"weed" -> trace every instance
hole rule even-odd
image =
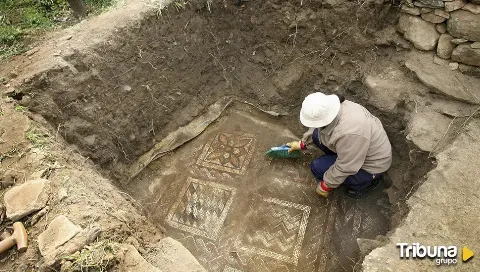
[[[61,259],[72,262],[72,265],[65,270],[68,271],[107,271],[111,268],[112,262],[116,253],[118,248],[115,244],[108,240],[103,240],[105,241],[97,242],[90,246],[87,246],[79,252],[77,252],[71,255],[65,256]]]
[[[15,154],[20,151],[16,146],[11,147],[8,151],[4,153],[0,153],[0,164],[4,159],[8,158],[12,158],[14,155]]]
[[[16,105],[14,108],[14,110],[22,112],[24,112],[28,110],[28,107],[23,106],[19,105]]]
[[[25,134],[25,138],[28,139],[35,148],[41,148],[43,147],[50,142],[50,136],[48,133],[40,131],[39,129],[35,127],[31,127]]]
[[[173,2],[172,1],[172,5],[176,8],[177,12],[181,12],[180,11],[185,9],[188,2],[184,0],[177,0]]]

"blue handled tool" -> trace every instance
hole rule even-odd
[[[291,148],[287,145],[281,145],[283,146],[274,147],[270,148],[265,154],[265,156],[272,158],[296,158],[300,157],[301,153],[300,151],[296,150],[290,153],[288,153],[288,150]]]

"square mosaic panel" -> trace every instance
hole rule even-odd
[[[214,139],[205,145],[200,156],[197,161],[197,164],[201,166],[235,174],[244,174],[252,157],[256,140],[254,136],[249,134],[242,134],[221,132],[216,135]]]
[[[231,187],[226,186],[212,182],[203,181],[192,178],[188,178],[186,183],[179,194],[177,199],[167,215],[166,222],[171,226],[181,230],[215,240],[217,237],[223,225],[225,219],[229,211],[236,189]]]
[[[254,217],[249,219],[250,224],[245,234],[244,245],[243,249],[258,254],[296,265],[299,257],[311,208],[307,206],[273,198],[264,198],[261,205],[255,206]]]

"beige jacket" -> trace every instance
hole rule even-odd
[[[334,121],[324,128],[320,130],[319,135],[322,144],[338,154],[337,160],[327,171],[324,175],[324,180],[327,186],[331,188],[335,188],[342,184],[348,176],[356,174],[361,169],[373,174],[377,174],[385,172],[391,166],[392,160],[392,155],[391,146],[386,133],[379,119],[371,114],[367,109],[360,105],[351,101],[345,100],[341,105],[340,111]]]

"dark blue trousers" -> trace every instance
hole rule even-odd
[[[321,149],[326,155],[316,159],[311,162],[311,170],[313,174],[316,178],[318,182],[322,181],[324,174],[335,162],[337,158],[337,154],[329,149],[320,142],[318,129],[315,129],[312,136],[312,139],[315,145]],[[381,173],[377,174],[373,174],[366,171],[361,168],[358,173],[354,175],[348,176],[345,180],[343,184],[355,190],[360,190],[364,189],[370,185],[373,180],[381,177]]]

